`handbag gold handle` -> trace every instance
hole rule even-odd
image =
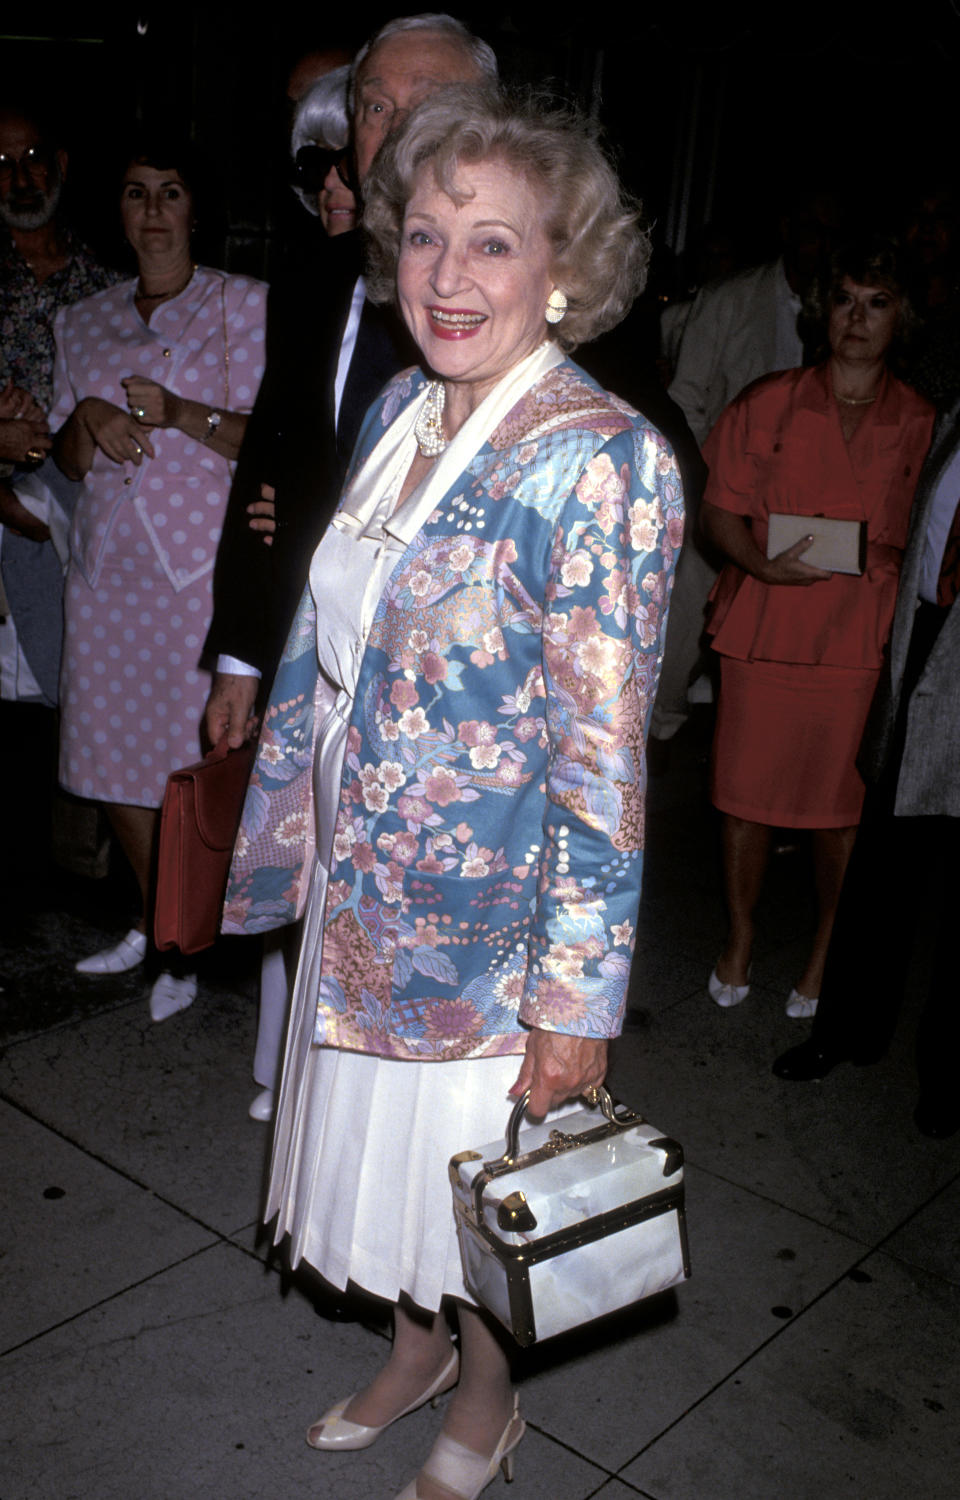
[[[511,1111],[505,1135],[505,1150],[501,1161],[505,1164],[511,1164],[517,1159],[519,1131],[531,1094],[528,1088],[519,1098]],[[634,1122],[638,1117],[631,1115],[629,1121],[617,1119],[613,1100],[607,1089],[601,1085],[584,1090],[582,1096],[591,1108],[599,1106],[604,1116],[610,1123],[620,1125]]]

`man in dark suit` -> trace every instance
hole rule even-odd
[[[292,280],[270,293],[266,371],[241,451],[214,573],[214,614],[205,647],[218,661],[206,713],[206,731],[214,744],[226,733],[230,746],[238,746],[252,730],[261,677],[269,682],[306,579],[312,553],[336,504],[348,461],[365,411],[387,380],[417,356],[397,316],[365,299],[357,234],[351,231],[328,243],[310,280]],[[450,16],[407,17],[387,24],[362,48],[354,62],[351,86],[356,177],[361,187],[382,141],[424,97],[440,86],[497,76],[493,52]],[[276,531],[271,548],[249,526],[248,508],[260,500],[264,484],[275,490]]]
[[[917,1063],[920,1091],[915,1120],[922,1133],[941,1139],[960,1129],[960,1098],[955,1079],[960,1035],[960,1006],[957,988],[957,915],[960,910],[960,602],[960,400],[942,416],[918,484],[887,660],[872,708],[858,762],[869,789],[833,932],[819,1005],[810,1038],[777,1058],[773,1072],[789,1082],[822,1079],[839,1061],[872,1062],[884,1054],[895,1029],[919,932],[923,934],[926,990],[917,1035]]]
[[[231,746],[239,746],[255,727],[255,706],[262,680],[268,689],[317,544],[338,501],[347,465],[365,412],[387,380],[417,359],[417,352],[397,314],[366,300],[358,233],[352,230],[322,244],[309,274],[292,275],[271,289],[268,311],[266,370],[238,460],[214,574],[214,613],[205,648],[218,664],[206,710],[206,732],[214,745],[226,734]],[[356,56],[351,76],[355,179],[361,186],[385,137],[430,91],[447,84],[497,77],[493,51],[451,17],[404,17],[384,26]],[[253,1119],[271,1119],[282,1044],[291,948],[283,933],[268,935],[261,978],[260,1009],[254,1076],[263,1088],[249,1107]],[[276,529],[270,547],[250,525],[250,507],[259,504],[264,486],[274,495]]]

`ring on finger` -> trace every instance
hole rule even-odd
[[[145,409],[141,406],[136,406],[131,409],[133,416],[138,420],[143,420],[145,416]]]

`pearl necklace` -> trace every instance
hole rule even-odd
[[[843,396],[836,392],[834,392],[836,400],[841,403],[852,406],[856,406],[870,404],[877,399],[876,393],[870,397],[866,398],[854,398]]]
[[[421,455],[428,458],[435,458],[444,452],[448,444],[443,429],[443,415],[445,404],[445,389],[441,381],[432,381],[429,385],[427,394],[415,424],[414,433]]]

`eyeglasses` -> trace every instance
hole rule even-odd
[[[0,182],[9,182],[18,171],[24,177],[29,176],[33,178],[48,171],[51,157],[49,152],[44,146],[31,146],[17,156],[7,153],[0,153]]]

